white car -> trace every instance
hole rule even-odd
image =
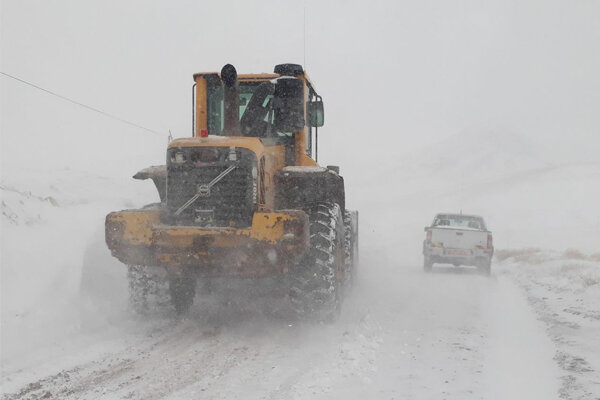
[[[483,273],[489,274],[491,270],[491,260],[494,252],[492,233],[488,231],[482,216],[444,213],[435,216],[431,226],[425,227],[426,237],[423,243],[424,267],[425,271],[430,272],[434,263],[443,263],[457,265],[477,266]]]

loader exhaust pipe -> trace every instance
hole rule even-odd
[[[223,83],[224,95],[224,123],[223,136],[240,136],[239,105],[239,89],[237,77],[237,72],[234,66],[230,64],[226,64],[221,71],[221,79]]]

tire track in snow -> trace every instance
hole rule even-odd
[[[598,337],[600,332],[598,299],[600,292],[598,288],[598,263],[591,260],[586,261],[577,251],[562,253],[538,250],[533,252],[516,252],[515,257],[507,260],[502,264],[504,274],[527,292],[529,302],[546,327],[546,331],[557,347],[557,351],[554,360],[561,370],[560,386],[560,399],[578,400],[600,399],[600,380],[598,372],[600,368],[600,359],[598,355]]]
[[[538,320],[525,295],[517,286],[501,275],[497,280],[495,287],[484,305],[489,336],[485,364],[486,399],[495,400],[503,400],[558,399],[560,385],[559,380],[560,372],[554,360],[556,349],[554,345],[546,334],[543,324]]]
[[[159,327],[153,324],[144,332],[132,334],[128,341],[131,346],[117,352],[110,352],[89,363],[78,365],[31,383],[19,391],[3,396],[4,400],[23,400],[44,398],[79,399],[185,399],[201,397],[205,399],[272,397],[302,398],[305,392],[328,393],[329,382],[316,379],[323,371],[322,377],[330,374],[332,383],[336,381],[340,370],[360,375],[371,346],[367,323],[355,325],[354,321],[329,326],[300,324],[291,326],[280,321],[266,320],[258,315],[238,315],[238,319],[224,320],[219,323],[207,323],[207,318],[201,313],[179,322],[158,321]]]
[[[33,383],[23,392],[5,396],[6,400],[38,399],[46,395],[68,400],[75,399],[250,399],[259,398],[316,399],[343,398],[347,400],[369,398],[424,399],[484,399],[555,398],[553,386],[557,381],[548,370],[547,361],[552,365],[553,352],[531,351],[532,345],[544,341],[544,335],[521,292],[501,276],[497,281],[478,275],[467,269],[437,268],[433,274],[424,274],[419,266],[398,264],[395,259],[373,252],[366,252],[359,286],[345,304],[341,320],[331,325],[291,324],[285,321],[269,319],[256,312],[225,313],[216,311],[207,317],[204,311],[196,310],[183,321],[159,320],[129,335],[126,349],[107,349],[106,355]],[[530,386],[523,378],[533,370],[538,371],[538,378]]]

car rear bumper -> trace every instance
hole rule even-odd
[[[476,266],[482,259],[491,260],[493,253],[493,248],[490,249],[486,248],[464,249],[453,249],[435,246],[424,244],[423,251],[424,256],[428,257],[431,262],[436,263],[444,263]]]

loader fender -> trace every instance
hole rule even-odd
[[[160,197],[161,202],[164,202],[166,198],[166,180],[167,172],[166,165],[162,165],[158,166],[151,166],[144,169],[136,173],[132,178],[140,180],[152,179],[155,185]]]
[[[306,209],[320,203],[327,202],[339,204],[343,215],[345,208],[344,179],[333,170],[316,166],[290,166],[277,171],[274,177],[275,189],[275,205],[276,209]]]

